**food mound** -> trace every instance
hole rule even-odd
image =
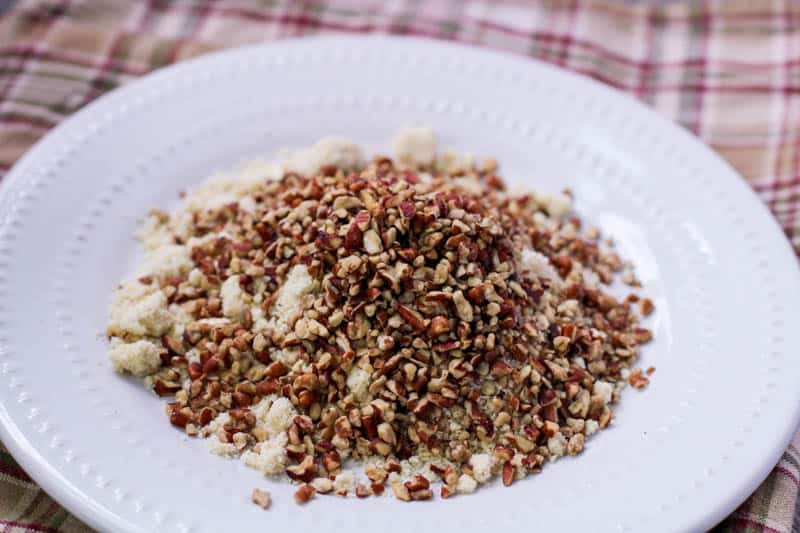
[[[139,272],[115,291],[109,328],[111,358],[116,370],[143,377],[159,396],[173,397],[166,410],[170,422],[192,436],[207,437],[213,452],[238,458],[269,476],[286,476],[301,485],[294,498],[303,503],[319,492],[364,497],[388,493],[404,501],[432,499],[436,482],[441,498],[472,492],[498,474],[505,485],[541,470],[549,460],[582,452],[587,438],[610,424],[620,391],[628,382],[639,389],[648,383],[647,373],[632,368],[652,332],[638,326],[639,317],[654,310],[651,301],[633,294],[620,301],[603,287],[618,277],[639,285],[617,255],[572,213],[570,194],[509,193],[493,160],[478,163],[456,152],[438,152],[432,130],[416,127],[401,132],[394,142],[395,159],[376,157],[366,163],[359,146],[331,137],[278,163],[251,163],[235,174],[216,176],[183,198],[174,213],[153,212],[138,235],[147,252]],[[363,464],[362,479],[342,465],[349,459]],[[269,494],[258,489],[252,496],[261,506],[269,506]]]

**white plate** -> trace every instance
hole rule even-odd
[[[787,444],[800,415],[799,287],[796,260],[776,223],[738,175],[700,142],[629,98],[580,77],[531,61],[449,44],[394,38],[331,38],[278,43],[223,52],[160,71],[98,100],[54,130],[12,169],[0,191],[0,437],[38,483],[83,520],[100,529],[120,531],[256,531],[434,531],[443,528],[464,531],[677,531],[706,529],[725,516],[763,480]],[[472,496],[405,505],[393,499],[320,498],[301,510],[292,502],[290,485],[266,480],[242,465],[208,454],[202,441],[189,440],[167,424],[161,400],[111,371],[103,335],[110,291],[139,258],[131,234],[149,207],[169,207],[182,189],[243,159],[313,142],[325,134],[340,134],[384,150],[390,134],[408,123],[431,124],[445,145],[500,159],[509,181],[551,190],[572,187],[581,213],[617,238],[624,256],[633,260],[658,310],[651,322],[657,341],[645,347],[642,364],[658,368],[645,392],[626,391],[612,429],[590,440],[584,455],[548,466],[543,473],[507,488],[494,485]],[[253,486],[268,486],[275,499],[268,513],[248,503]]]

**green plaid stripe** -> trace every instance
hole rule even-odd
[[[637,96],[663,114],[695,132],[739,170],[770,207],[800,252],[800,64],[800,3],[789,0],[660,1],[550,0],[546,2],[431,0],[399,0],[389,3],[353,0],[294,2],[290,0],[148,0],[26,0],[14,2],[0,19],[0,175],[53,126],[96,97],[158,67],[219,48],[294,36],[327,33],[386,32],[456,40],[534,57],[577,71]],[[797,505],[800,437],[793,444],[759,490],[716,530],[790,533]],[[0,531],[87,531],[84,527],[38,489],[0,446]]]

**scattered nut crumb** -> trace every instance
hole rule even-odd
[[[639,303],[641,312],[644,316],[649,316],[653,311],[655,307],[652,301],[648,298],[642,298]]]
[[[255,488],[252,493],[252,502],[264,509],[269,509],[271,502],[271,496],[269,492],[265,490]]]
[[[303,504],[307,502],[314,497],[315,491],[314,487],[310,485],[303,485],[296,491],[294,495],[295,501],[299,504]]]
[[[398,499],[404,501],[410,501],[411,499],[408,488],[404,484],[400,482],[394,482],[391,486],[394,496]]]

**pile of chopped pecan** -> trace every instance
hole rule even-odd
[[[403,501],[431,499],[437,482],[441,498],[469,492],[498,474],[506,486],[542,468],[549,459],[581,453],[587,437],[610,424],[620,390],[629,378],[637,389],[647,384],[646,374],[632,368],[652,332],[638,326],[638,315],[651,313],[652,302],[633,295],[621,301],[602,289],[624,268],[618,256],[600,243],[598,232],[539,195],[507,193],[494,162],[447,170],[403,166],[380,157],[355,172],[327,165],[316,175],[285,174],[280,180],[266,181],[252,195],[249,210],[236,203],[192,213],[192,272],[178,276],[145,276],[138,282],[159,289],[172,309],[180,308],[185,326],[161,337],[161,368],[148,379],[160,396],[175,396],[166,408],[170,421],[190,435],[210,436],[231,455],[247,456],[254,466],[263,456],[268,474],[283,472],[301,485],[295,500],[306,503],[315,493],[355,494],[359,498],[390,492]],[[309,278],[294,307],[280,303],[282,287],[297,275]],[[283,399],[288,418],[277,430],[264,421],[266,409]],[[357,483],[341,466],[346,459],[366,460],[365,479]],[[281,447],[267,458],[267,447]]]

